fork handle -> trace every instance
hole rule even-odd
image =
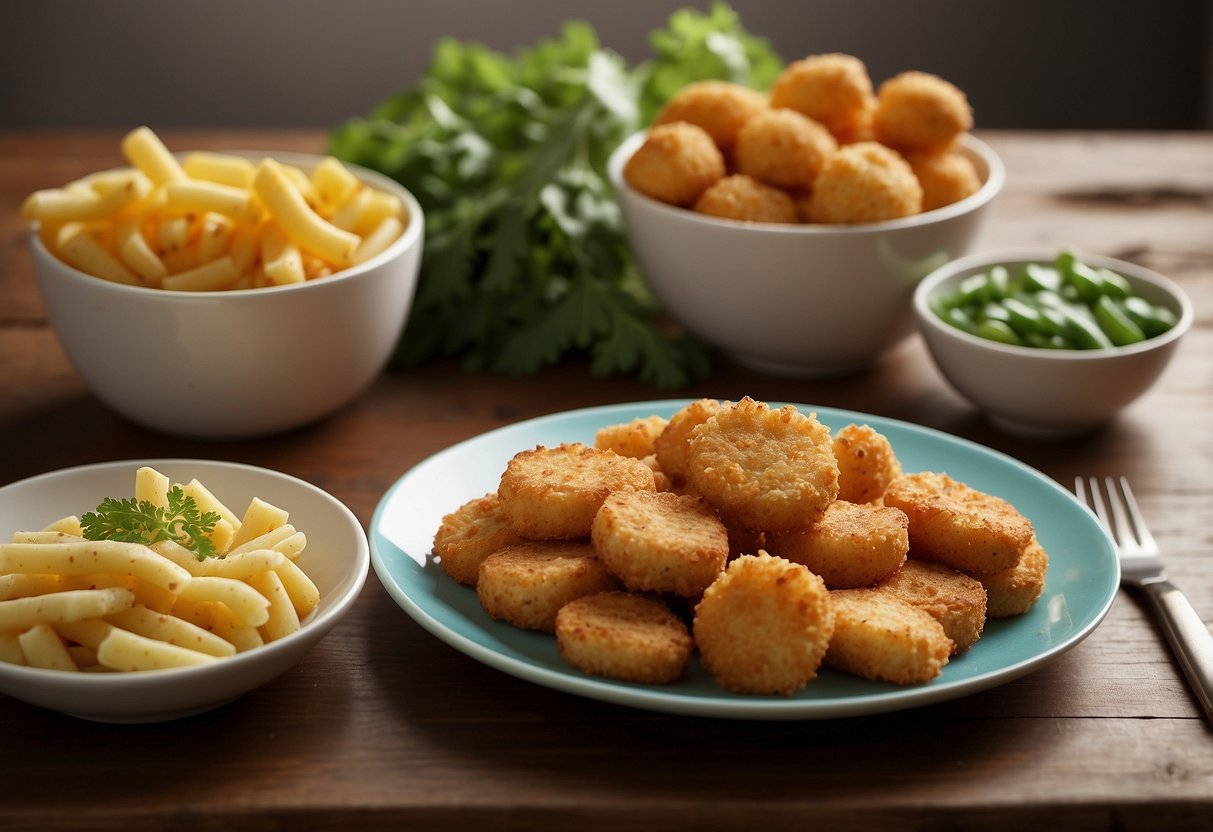
[[[1213,634],[1200,618],[1183,592],[1166,579],[1145,583],[1142,588],[1145,596],[1158,614],[1166,637],[1208,719],[1213,722]]]

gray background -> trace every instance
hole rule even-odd
[[[329,126],[366,111],[391,92],[414,83],[429,62],[432,42],[442,35],[474,40],[507,51],[557,33],[563,19],[576,18],[592,23],[604,44],[635,62],[649,55],[648,32],[663,25],[674,8],[707,3],[663,0],[328,0],[0,0],[0,127],[91,126]],[[733,5],[750,31],[765,35],[785,60],[835,50],[863,57],[876,83],[906,68],[936,72],[964,89],[973,103],[978,128],[1210,129],[1213,125],[1213,4],[1208,0],[922,0],[913,3],[894,0],[738,0]]]

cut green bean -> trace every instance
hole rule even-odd
[[[1141,328],[1109,297],[1104,295],[1097,300],[1094,306],[1094,316],[1097,323],[1114,345],[1123,346],[1144,341],[1145,335]]]

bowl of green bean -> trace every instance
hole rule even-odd
[[[914,306],[919,330],[936,365],[946,380],[1001,428],[1022,435],[1059,438],[1085,433],[1104,425],[1146,392],[1163,372],[1194,319],[1192,303],[1179,285],[1158,273],[1127,261],[1061,249],[1037,249],[983,253],[958,259],[929,274],[916,288]]]

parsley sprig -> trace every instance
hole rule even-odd
[[[652,38],[654,58],[635,67],[602,46],[588,23],[568,22],[559,36],[508,56],[477,44],[444,39],[436,45],[431,65],[418,84],[391,96],[368,115],[340,125],[330,136],[330,151],[338,157],[377,170],[400,181],[418,197],[426,214],[426,235],[419,286],[394,364],[407,367],[440,357],[459,358],[467,369],[526,375],[571,356],[588,356],[594,374],[633,374],[659,388],[678,388],[710,372],[709,350],[701,341],[670,328],[632,259],[606,171],[608,156],[629,134],[648,121],[671,94],[692,81],[719,78],[765,89],[784,65],[765,41],[747,34],[730,7],[718,3],[708,11],[681,9]]]
[[[195,553],[200,561],[216,554],[210,535],[221,518],[216,512],[201,512],[192,496],[185,495],[180,487],[174,486],[167,494],[168,507],[159,507],[148,501],[107,498],[100,503],[95,512],[86,513],[80,519],[84,537],[89,540],[108,540],[140,543],[148,545],[165,540],[172,540]]]

